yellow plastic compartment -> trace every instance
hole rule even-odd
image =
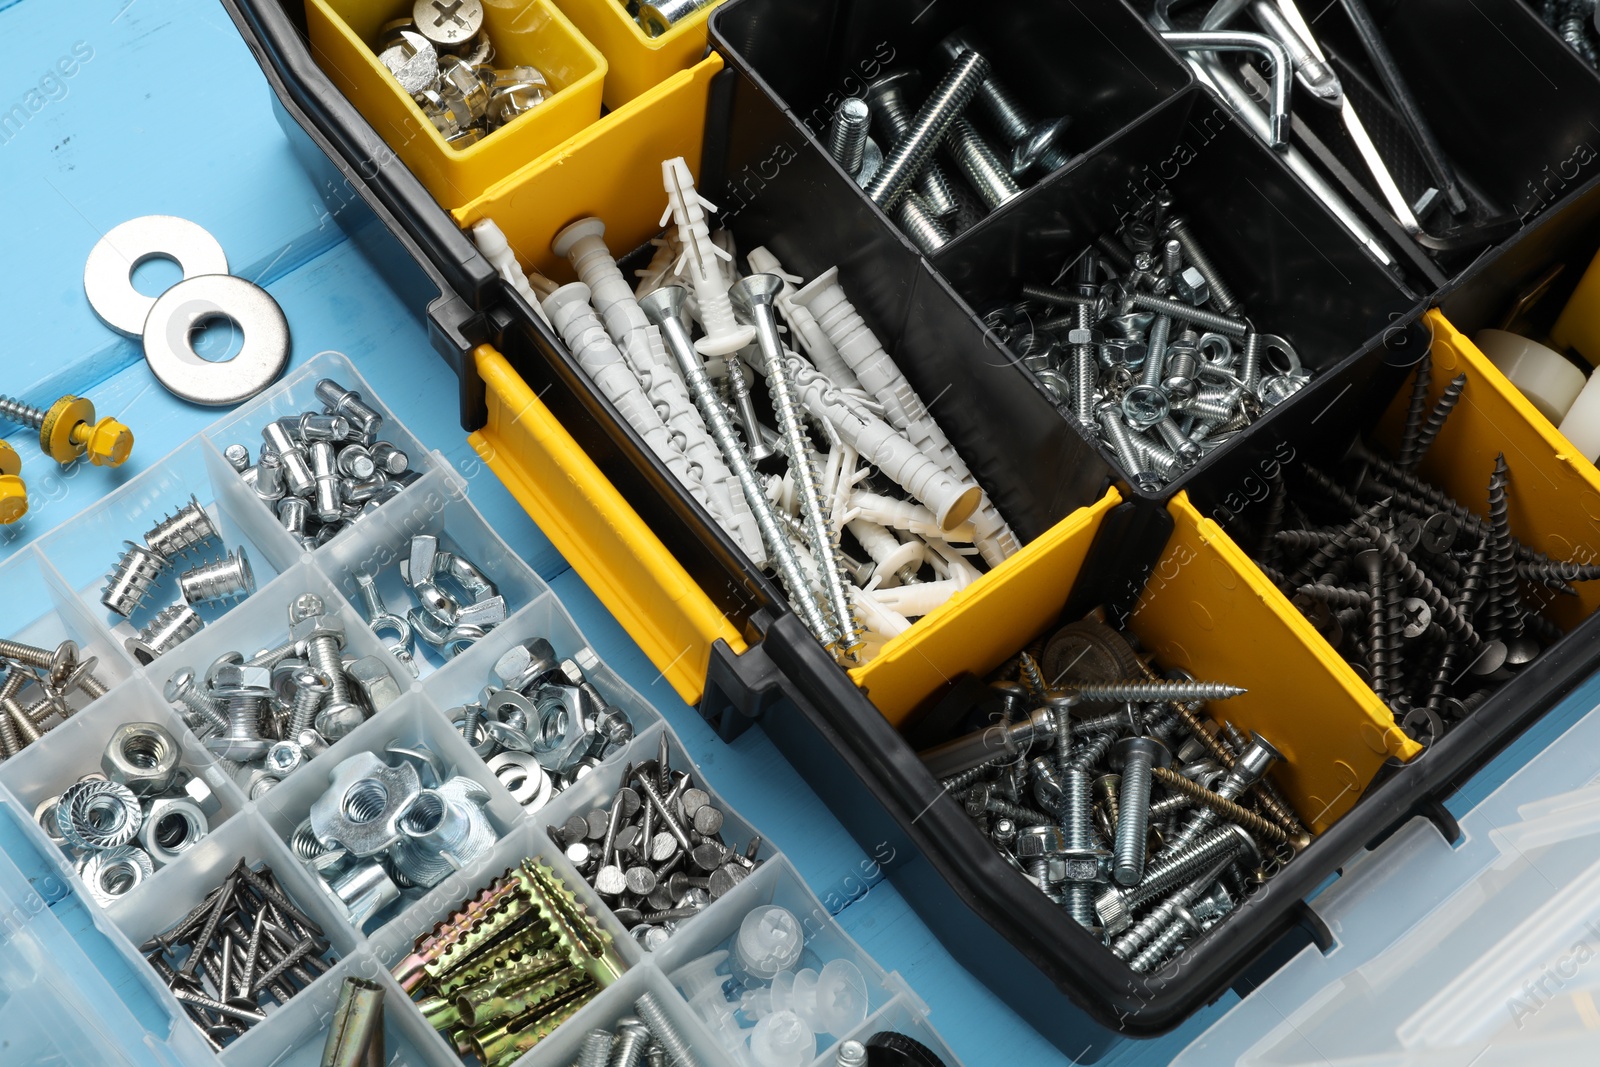
[[[692,173],[699,177],[710,80],[724,65],[715,52],[690,70],[681,71],[609,114],[554,151],[528,163],[452,214],[464,228],[483,218],[493,218],[521,262],[558,281],[576,280],[569,264],[550,250],[553,236],[568,223],[590,215],[606,221],[605,240],[615,255],[624,255],[660,233],[660,216],[667,203],[659,179],[661,161],[683,155]]]
[[[1597,253],[1551,332],[1552,340],[1559,346],[1573,348],[1592,364],[1600,368],[1600,253]]]
[[[618,0],[560,0],[561,8],[584,35],[607,58],[609,70],[603,91],[606,108],[617,109],[678,72],[687,69],[704,57],[707,49],[707,21],[717,3],[712,3],[673,25],[665,34],[652,39],[627,12],[625,5]]]
[[[1483,354],[1436,309],[1427,316],[1433,335],[1432,399],[1436,401],[1452,378],[1463,371],[1469,376],[1464,395],[1419,466],[1419,473],[1480,515],[1487,517],[1487,486],[1498,453],[1504,452],[1510,473],[1508,492],[1509,517],[1514,535],[1525,544],[1558,560],[1600,561],[1600,472],[1561,435]],[[1600,582],[1575,582],[1578,596],[1551,595],[1545,615],[1568,631],[1600,607]],[[1391,445],[1398,440],[1410,392],[1409,384],[1400,390],[1385,415],[1380,432]]]
[[[1168,505],[1176,528],[1127,624],[1163,668],[1183,668],[1198,678],[1242,686],[1248,692],[1210,707],[1242,730],[1259,732],[1285,756],[1272,775],[1302,819],[1315,832],[1323,831],[1354,805],[1388,757],[1409,760],[1423,749],[1395,725],[1391,712],[1214,520],[1203,516],[1181,492]]]
[[[474,448],[688,704],[700,702],[713,641],[723,639],[737,654],[746,648],[741,636],[498,351],[486,344],[475,351],[477,369],[485,384],[488,415],[486,426],[469,437]]]
[[[1068,516],[1001,565],[986,574],[886,644],[871,661],[848,672],[890,722],[899,726],[913,709],[961,674],[987,675],[1055,621],[1077,577],[1086,554],[1107,512],[1122,501],[1115,487],[1099,501]]]
[[[384,22],[409,12],[409,4],[394,0],[306,0],[306,12],[311,48],[320,66],[441,204],[448,208],[467,203],[499,179],[579,133],[599,117],[608,61],[555,5],[546,0],[485,4],[485,29],[495,47],[495,66],[529,64],[541,69],[555,93],[541,105],[467,148],[450,147],[428,118],[377,59],[372,47]]]

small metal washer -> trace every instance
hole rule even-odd
[[[144,325],[144,346],[147,363],[162,385],[180,398],[205,406],[227,406],[246,400],[268,387],[286,368],[290,351],[288,323],[280,307],[266,291],[246,280],[222,273],[184,279],[157,299]],[[210,362],[195,353],[190,340],[193,327],[204,319],[219,316],[232,319],[245,334],[241,350],[232,360]]]
[[[228,265],[223,247],[209,232],[195,223],[176,216],[150,215],[126,221],[110,230],[92,249],[85,265],[84,290],[94,312],[111,328],[129,337],[141,336],[149,313],[159,298],[140,293],[133,285],[132,274],[139,265],[153,258],[170,258],[179,264],[186,280],[205,275],[227,275]]]

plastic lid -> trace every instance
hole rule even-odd
[[[804,947],[803,931],[796,917],[786,909],[777,905],[765,905],[748,912],[741,924],[734,945],[736,965],[744,973],[754,978],[770,979],[798,962]]]

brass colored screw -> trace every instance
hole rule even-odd
[[[1152,772],[1156,780],[1167,787],[1192,799],[1195,804],[1213,810],[1224,819],[1236,823],[1257,837],[1275,844],[1290,842],[1290,836],[1276,824],[1221,796],[1189,780],[1179,773],[1163,767],[1153,767]],[[1298,851],[1309,845],[1309,837],[1302,837],[1292,842]]]

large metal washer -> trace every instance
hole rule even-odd
[[[281,374],[289,360],[290,342],[287,320],[278,304],[266,291],[246,280],[221,273],[186,279],[173,286],[156,301],[144,325],[144,351],[151,370],[164,387],[181,398],[207,407],[237,404],[261,392]],[[242,349],[234,358],[214,363],[194,353],[190,334],[197,323],[214,316],[233,320],[244,334]]]
[[[200,225],[178,216],[148,215],[123,222],[105,234],[89,253],[84,272],[84,290],[94,312],[111,328],[129,337],[141,336],[148,314],[159,298],[142,294],[133,286],[132,275],[140,264],[154,258],[170,258],[178,263],[186,279],[207,275],[226,275],[229,269],[225,253],[219,242]]]

